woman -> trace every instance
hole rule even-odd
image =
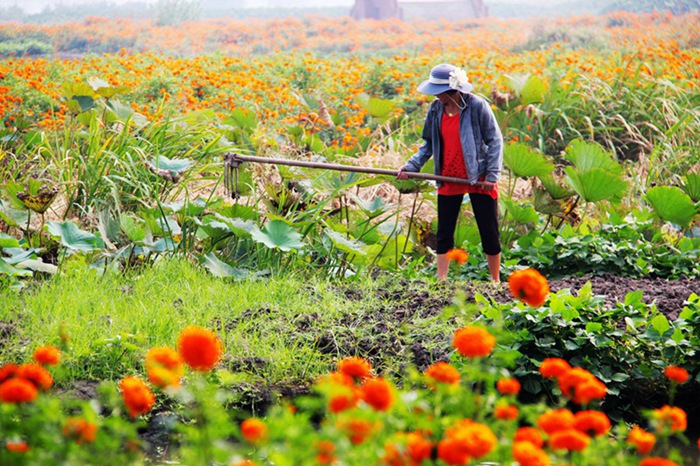
[[[464,195],[469,195],[493,283],[500,283],[501,248],[499,234],[497,201],[498,195],[497,183],[501,175],[503,138],[489,104],[483,99],[470,93],[473,88],[464,71],[450,64],[439,64],[431,70],[429,79],[417,86],[419,92],[437,97],[428,110],[422,134],[423,142],[418,151],[398,172],[397,179],[407,179],[406,172],[418,172],[431,156],[435,159],[435,174],[466,179],[469,184],[438,182],[437,276],[439,280],[447,280],[449,262],[446,253],[454,247],[454,234]]]

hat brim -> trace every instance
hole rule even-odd
[[[448,84],[435,84],[428,81],[430,80],[426,80],[421,83],[417,88],[418,92],[425,94],[432,95],[437,95],[450,90],[458,90],[463,93],[468,93],[473,89],[473,85],[470,82],[456,89],[451,88]]]

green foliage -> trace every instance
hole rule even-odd
[[[554,169],[554,165],[550,162],[540,153],[534,150],[530,147],[521,143],[509,143],[504,148],[504,163],[506,167],[512,171],[515,176],[520,177],[545,177],[551,174]]]
[[[697,208],[689,196],[676,187],[658,186],[649,189],[646,194],[646,198],[653,208],[655,213],[665,221],[674,223],[684,228],[688,227],[691,221],[697,212]]]

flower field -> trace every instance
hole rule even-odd
[[[697,13],[680,16],[657,12],[525,21],[493,19],[455,22],[358,21],[315,17],[278,20],[208,20],[161,27],[147,21],[99,18],[45,26],[0,22],[0,464],[455,465],[689,465],[697,463],[700,413],[695,395],[700,381],[696,350],[700,344],[700,145],[700,32]],[[458,224],[448,287],[434,283],[435,197],[432,187],[420,181],[232,161],[230,153],[397,169],[417,150],[429,99],[414,89],[440,61],[464,67],[475,91],[490,102],[506,141],[499,202],[506,290],[487,286],[488,271],[469,206]],[[622,280],[640,285],[613,296]],[[604,297],[592,292],[602,279]]]

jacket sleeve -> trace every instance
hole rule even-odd
[[[488,102],[484,100],[482,104],[480,115],[480,124],[483,142],[487,145],[487,151],[485,163],[485,181],[498,182],[501,175],[503,159],[503,137],[494,114]]]
[[[433,146],[432,141],[432,117],[431,119],[432,111],[432,105],[426,117],[422,133],[423,142],[416,153],[410,158],[404,166],[405,171],[410,172],[419,172],[423,166],[432,156],[432,150]]]

